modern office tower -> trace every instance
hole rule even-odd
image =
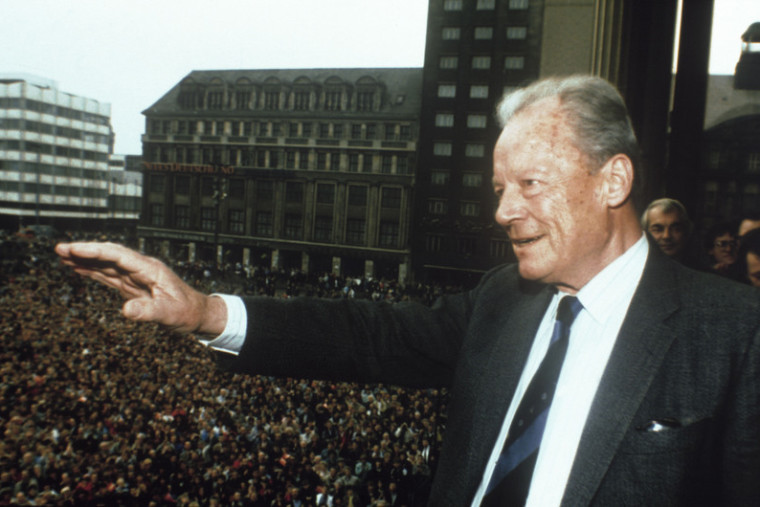
[[[518,0],[432,0],[429,7],[424,73],[419,159],[416,179],[414,252],[415,274],[423,279],[447,279],[465,281],[469,272],[476,277],[490,266],[504,261],[511,252],[503,232],[493,221],[494,202],[491,182],[492,150],[500,130],[494,115],[495,105],[505,92],[539,77],[544,8],[542,2]]]
[[[145,252],[180,259],[263,265],[290,270],[407,279],[410,259],[411,195],[414,178],[421,93],[422,69],[328,69],[193,71],[144,112],[147,130],[143,137],[144,195],[139,234]]]
[[[140,216],[142,197],[142,157],[133,155],[111,155],[109,160],[108,227],[113,230],[124,230],[131,232],[136,228]]]
[[[25,75],[2,75],[0,77],[0,227],[11,229],[32,225],[53,225],[59,229],[97,229],[108,217],[108,191],[109,155],[112,151],[113,133],[110,122],[110,104],[60,91],[53,80]]]

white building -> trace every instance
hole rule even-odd
[[[11,228],[34,224],[52,224],[61,229],[96,227],[109,217],[109,156],[112,151],[113,133],[110,121],[110,104],[60,91],[55,81],[23,74],[0,74],[0,227]]]

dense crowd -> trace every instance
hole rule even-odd
[[[0,368],[0,429],[0,505],[117,505],[343,506],[422,505],[426,500],[445,424],[446,390],[415,390],[383,385],[367,385],[228,374],[215,366],[212,352],[191,337],[174,335],[154,325],[130,322],[119,315],[120,295],[59,265],[50,241],[4,235],[0,244],[0,334],[2,341]],[[444,289],[425,286],[403,287],[395,282],[285,273],[231,266],[220,272],[207,265],[177,263],[174,268],[199,289],[289,297],[304,294],[322,297],[353,297],[392,302],[412,298],[431,303]]]

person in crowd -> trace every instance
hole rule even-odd
[[[175,331],[205,335],[223,367],[239,373],[316,378],[451,389],[446,428],[429,501],[434,506],[493,505],[754,505],[760,503],[760,294],[746,286],[686,268],[648,244],[638,219],[640,155],[622,97],[607,81],[589,76],[544,79],[505,97],[498,110],[503,129],[494,149],[493,187],[498,200],[495,218],[508,235],[518,263],[494,268],[469,292],[441,297],[433,307],[404,302],[394,305],[352,299],[274,298],[207,296],[187,285],[163,263],[117,244],[57,244],[56,253],[75,271],[119,290],[126,300],[121,312],[130,319],[158,323]]]
[[[642,228],[650,234],[660,248],[665,254],[689,267],[698,267],[698,263],[689,248],[689,242],[693,226],[688,216],[686,209],[680,201],[669,198],[661,198],[651,202],[643,213],[641,219]]]
[[[744,236],[750,231],[755,229],[760,228],[760,212],[755,212],[746,214],[740,219],[736,234],[738,238],[742,238]]]
[[[742,238],[738,256],[739,261],[737,264],[745,282],[755,287],[760,287],[760,228],[747,230]]]
[[[737,278],[736,266],[738,243],[737,239],[735,235],[736,227],[735,223],[723,221],[715,224],[708,228],[703,237],[704,243],[704,248],[712,261],[709,267],[710,271],[720,275],[735,279]]]

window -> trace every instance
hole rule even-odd
[[[395,247],[398,245],[399,233],[399,224],[395,222],[381,222],[379,232],[379,242],[380,246],[389,247]]]
[[[381,172],[383,174],[391,174],[393,165],[393,157],[390,155],[382,155]]]
[[[280,151],[275,150],[271,150],[269,153],[269,167],[272,168],[279,168],[280,166]]]
[[[331,184],[319,183],[317,186],[317,192],[316,199],[318,204],[334,204],[335,186]]]
[[[509,0],[509,8],[515,10],[524,10],[528,9],[529,5],[529,0]]]
[[[364,244],[365,240],[366,221],[362,219],[348,219],[346,225],[346,242],[350,244]]]
[[[491,257],[496,258],[502,258],[506,257],[507,253],[507,248],[508,244],[506,240],[491,239],[489,249],[489,253]]]
[[[302,239],[303,233],[303,223],[301,214],[291,213],[285,214],[284,227],[284,237],[291,239]]]
[[[493,10],[495,7],[495,0],[477,0],[476,9],[477,10]]]
[[[519,70],[524,68],[525,62],[525,56],[507,56],[505,59],[505,69],[512,70]]]
[[[216,209],[213,207],[201,207],[201,229],[205,231],[215,231],[217,222],[216,217]]]
[[[365,139],[369,139],[368,140],[377,138],[376,137],[376,125],[373,123],[367,123],[366,126],[365,135]]]
[[[440,199],[428,199],[428,211],[430,214],[441,215],[446,213],[448,209],[448,204],[446,200]]]
[[[506,30],[506,35],[507,39],[512,40],[522,40],[526,39],[527,35],[527,27],[523,26],[509,26]]]
[[[462,179],[462,183],[464,187],[480,187],[482,184],[482,174],[480,173],[468,172],[464,172]]]
[[[290,122],[288,125],[288,136],[291,137],[298,137],[298,130],[299,124],[296,122]]]
[[[463,0],[444,0],[443,7],[444,11],[461,11],[463,6]]]
[[[305,122],[301,124],[302,132],[301,136],[304,137],[310,137],[312,134],[312,123],[310,122]]]
[[[444,27],[442,30],[442,40],[459,40],[461,35],[461,29],[458,27]]]
[[[443,98],[452,98],[456,96],[456,85],[450,84],[440,84],[438,87],[438,97]]]
[[[271,212],[265,211],[259,211],[256,215],[255,230],[255,234],[261,236],[271,236],[273,233],[273,216]]]
[[[747,164],[747,172],[754,173],[760,172],[760,153],[756,152],[749,154]]]
[[[315,217],[314,228],[314,239],[317,241],[332,241],[332,234],[333,220],[332,216],[324,216],[318,215]]]
[[[409,125],[401,125],[400,127],[400,131],[399,138],[402,140],[410,140],[411,138],[411,126]]]
[[[339,152],[335,151],[330,153],[330,170],[333,171],[339,171],[340,169],[340,156]]]
[[[474,98],[483,99],[488,98],[489,92],[489,87],[486,85],[472,85],[470,88],[470,98]]]
[[[373,156],[369,154],[363,154],[361,157],[361,172],[366,173],[371,173],[373,169]]]
[[[349,172],[353,172],[355,173],[359,171],[359,154],[355,153],[351,153],[350,155],[349,153],[349,166],[348,168]]]
[[[333,90],[325,92],[325,109],[329,111],[338,111],[342,110],[342,106],[341,102],[342,94],[340,90]]]
[[[352,124],[351,127],[351,133],[350,135],[351,139],[357,140],[362,138],[362,125],[360,124]]]
[[[470,157],[483,157],[485,154],[485,146],[481,144],[467,144],[465,148],[465,156]]]
[[[286,168],[289,169],[294,169],[296,165],[296,152],[294,151],[286,151]]]
[[[381,204],[382,208],[395,209],[401,209],[401,197],[402,195],[401,188],[395,187],[383,187],[381,195]]]
[[[279,92],[275,91],[266,91],[264,94],[264,108],[267,110],[275,110],[279,109]]]
[[[384,125],[384,140],[394,140],[397,138],[396,133],[396,124],[390,123]]]
[[[164,205],[161,203],[151,203],[150,208],[150,224],[153,226],[163,226],[164,222]]]
[[[333,124],[333,132],[332,134],[333,138],[342,138],[343,136],[343,124],[339,123],[335,124]]]
[[[431,185],[440,185],[444,186],[448,184],[450,179],[450,172],[442,170],[433,170],[431,173]]]
[[[310,95],[308,91],[299,91],[294,93],[294,110],[300,111],[304,111],[309,109]]]
[[[489,40],[493,38],[493,27],[475,27],[474,34],[474,40]]]
[[[435,117],[435,127],[453,127],[454,123],[454,115],[450,113],[438,113]]]
[[[298,164],[298,168],[303,170],[308,169],[309,165],[309,154],[308,150],[299,150]]]
[[[396,162],[396,174],[402,175],[409,174],[409,157],[402,155],[398,155]]]
[[[273,181],[269,180],[260,180],[256,182],[256,196],[257,200],[270,201],[273,199],[274,192],[274,188]]]
[[[180,195],[188,195],[190,192],[190,177],[183,175],[175,176],[175,194]]]
[[[434,155],[441,156],[452,156],[452,143],[448,142],[436,142],[433,147],[433,151]]]
[[[472,69],[490,69],[491,63],[491,57],[482,55],[480,56],[474,56],[472,59]]]
[[[295,182],[291,181],[286,183],[285,198],[286,203],[302,203],[304,194],[304,184],[301,182]]]
[[[223,98],[224,96],[223,91],[210,91],[208,94],[208,100],[207,104],[209,109],[221,109],[223,105]]]
[[[348,195],[348,204],[351,206],[366,206],[367,200],[367,186],[350,185]]]
[[[243,234],[245,226],[245,213],[243,210],[235,209],[231,209],[229,212],[229,232],[235,234]]]
[[[439,60],[439,69],[456,69],[458,66],[458,56],[441,56]]]
[[[327,123],[320,123],[319,126],[319,132],[318,136],[322,138],[326,138],[329,137],[329,124]]]
[[[175,227],[181,229],[190,229],[190,207],[186,205],[176,205],[175,208],[175,215],[174,217]]]
[[[150,185],[150,193],[163,193],[165,190],[166,180],[165,175],[161,174],[152,174],[149,179]]]
[[[372,111],[374,108],[374,95],[375,95],[373,91],[361,91],[357,93],[357,111]]]
[[[325,152],[317,152],[317,170],[326,170],[327,168],[327,153]]]
[[[241,178],[231,178],[227,186],[229,197],[233,199],[243,199],[245,192],[245,180]]]
[[[214,194],[216,186],[215,179],[212,177],[203,177],[201,181],[201,195],[204,197],[212,197]]]
[[[427,252],[440,252],[442,249],[444,243],[444,239],[442,235],[427,235],[425,239],[425,247]]]
[[[478,217],[480,214],[480,204],[476,202],[461,202],[460,205],[460,215],[470,217]]]
[[[460,237],[457,241],[457,253],[464,255],[471,255],[476,253],[476,247],[477,243],[475,238]]]
[[[467,120],[467,128],[485,128],[487,124],[487,115],[468,115]]]

